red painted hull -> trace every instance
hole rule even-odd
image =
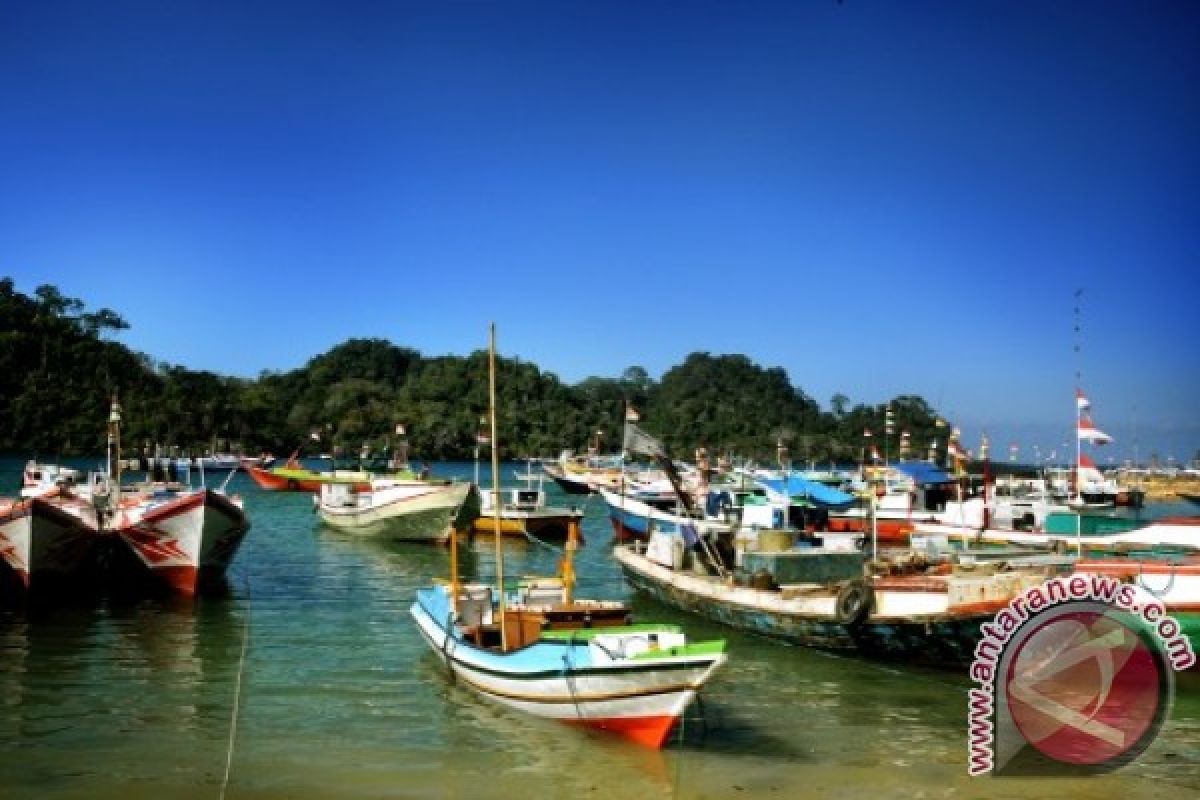
[[[645,717],[572,720],[565,720],[570,724],[603,730],[631,740],[643,746],[660,750],[666,742],[677,721],[677,717],[663,715]]]
[[[246,471],[260,488],[270,491],[293,491],[314,493],[319,493],[322,486],[330,482],[326,480],[289,477],[277,474],[273,471],[257,467],[247,467]],[[352,484],[354,491],[362,492],[371,490],[370,481],[361,481]]]

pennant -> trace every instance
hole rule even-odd
[[[1095,427],[1090,418],[1084,417],[1080,419],[1077,429],[1077,436],[1080,441],[1085,441],[1100,445],[1111,443],[1113,441],[1112,437]]]
[[[1076,390],[1077,409],[1082,412],[1090,410],[1090,402],[1080,389]]]
[[[631,422],[625,426],[623,449],[632,453],[639,453],[657,458],[666,458],[665,450],[661,442],[643,431]]]

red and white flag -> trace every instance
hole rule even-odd
[[[1079,422],[1077,430],[1077,436],[1080,441],[1085,441],[1100,445],[1107,444],[1113,441],[1112,437],[1095,427],[1091,420],[1086,417],[1082,417]]]
[[[1076,393],[1077,407],[1079,411],[1086,411],[1090,409],[1090,402],[1080,389],[1076,389]]]

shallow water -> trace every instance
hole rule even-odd
[[[233,478],[255,525],[230,571],[228,593],[191,602],[101,602],[0,613],[0,795],[6,798],[219,797],[240,673],[241,686],[227,798],[511,797],[718,798],[731,797],[1043,797],[1136,798],[1191,794],[1200,788],[1200,681],[1183,681],[1168,728],[1142,760],[1113,775],[1081,779],[970,779],[965,772],[966,676],[826,655],[739,633],[634,597],[638,618],[683,622],[693,637],[724,637],[731,655],[666,751],[652,753],[615,738],[525,717],[450,684],[407,617],[415,588],[448,571],[445,549],[351,540],[319,527],[308,495],[259,492],[242,476]],[[577,560],[581,595],[622,599],[629,595],[607,550],[610,535],[599,498],[586,501],[585,544]],[[559,553],[527,542],[509,542],[506,551],[506,574],[554,573]],[[487,578],[494,570],[493,544],[484,539],[465,550],[463,573]],[[0,462],[0,494],[15,491],[17,462]],[[470,475],[470,465],[442,465],[438,472]],[[583,502],[554,493],[558,502]]]

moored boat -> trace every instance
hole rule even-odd
[[[472,484],[440,481],[405,481],[377,480],[370,483],[366,492],[346,484],[324,484],[317,499],[317,514],[325,524],[344,533],[365,536],[374,536],[403,541],[421,541],[444,542],[453,526],[464,527],[478,512],[478,495]]]
[[[677,536],[657,531],[647,545],[637,542],[617,546],[613,553],[630,585],[660,602],[738,628],[815,648],[944,667],[968,664],[980,635],[980,626],[1022,590],[1042,583],[1057,566],[991,572],[943,568],[930,575],[927,569],[909,574],[866,575],[864,553],[846,548],[780,548],[770,552],[742,552],[740,565],[722,563],[726,546],[715,543],[703,553],[689,548]],[[777,532],[766,532],[776,541]]]
[[[521,587],[510,597],[502,616],[492,600],[492,586],[461,586],[455,606],[447,585],[420,589],[410,611],[424,639],[458,681],[486,698],[532,715],[614,733],[651,748],[662,748],[676,723],[714,672],[726,659],[723,640],[691,643],[677,625],[626,624],[627,610],[619,604],[542,598],[529,599],[530,587]],[[501,618],[508,630],[507,648],[502,642]]]
[[[496,496],[491,490],[481,492],[481,506],[479,514],[472,523],[472,530],[477,533],[492,533],[497,531],[504,535],[520,537],[531,537],[547,539],[565,539],[571,526],[583,518],[583,511],[575,507],[567,508],[548,505],[543,483],[543,476],[527,470],[525,474],[517,474],[516,478],[525,485],[500,490],[498,508],[493,509]]]
[[[289,460],[285,466],[269,468],[255,465],[246,465],[245,470],[259,488],[271,491],[294,491],[319,493],[325,485],[347,485],[358,491],[370,491],[372,476],[366,472],[336,470],[329,472],[321,472],[303,467],[294,458]]]
[[[418,590],[411,612],[420,633],[454,678],[484,697],[532,715],[613,732],[649,747],[661,748],[680,717],[712,674],[726,660],[723,641],[691,643],[677,627],[666,625],[629,625],[628,612],[622,603],[576,599],[572,556],[577,546],[577,524],[571,524],[560,579],[523,581],[513,587],[504,580],[504,556],[499,527],[499,504],[493,504],[496,586],[459,584],[456,534],[450,533],[450,582]],[[499,459],[496,441],[495,337],[493,326],[489,343],[489,397],[494,497],[500,495]]]
[[[78,580],[92,564],[91,559],[99,540],[95,532],[76,516],[59,508],[52,498],[31,497],[10,502],[0,501],[0,558],[15,577],[20,588],[26,590],[37,588],[46,581],[56,582],[62,579]]]
[[[250,526],[240,499],[219,489],[193,488],[173,483],[122,484],[120,449],[120,408],[114,397],[110,411],[107,463],[103,471],[92,472],[85,481],[55,477],[51,486],[38,488],[36,496],[10,506],[0,517],[1,553],[30,589],[42,573],[71,575],[83,585],[123,585],[143,578],[183,595],[195,595],[204,580],[224,574]]]

